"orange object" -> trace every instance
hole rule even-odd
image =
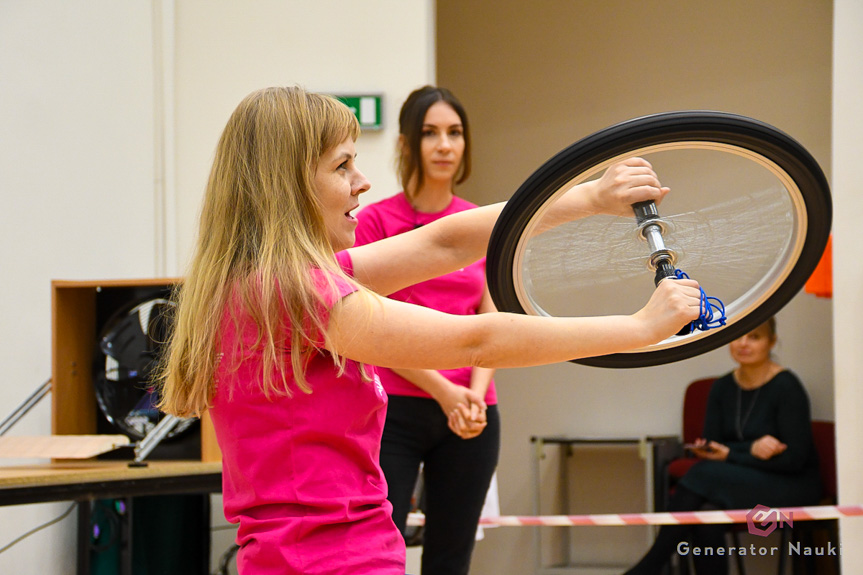
[[[828,239],[824,253],[821,259],[810,277],[805,284],[805,291],[819,297],[832,298],[832,234]]]

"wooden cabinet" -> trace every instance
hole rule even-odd
[[[152,278],[146,279],[73,281],[69,280],[53,280],[52,285],[52,434],[74,434],[119,433],[99,409],[94,386],[94,364],[100,332],[113,315],[136,302],[149,297],[168,297],[174,287],[180,280],[176,278]],[[195,428],[173,439],[163,441],[147,459],[199,459],[203,461],[220,461],[220,454],[209,418],[205,416]]]

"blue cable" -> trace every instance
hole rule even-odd
[[[689,323],[689,331],[685,333],[691,333],[697,329],[703,331],[720,327],[725,326],[726,322],[725,306],[721,300],[715,297],[707,296],[703,288],[699,288],[701,293],[700,315],[698,319]],[[677,279],[689,279],[688,275],[680,269],[675,269],[675,275]]]

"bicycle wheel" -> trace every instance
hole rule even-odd
[[[487,278],[492,296],[500,311],[561,317],[633,313],[647,302],[654,286],[648,264],[650,254],[634,218],[597,216],[573,221],[542,232],[544,218],[557,200],[575,185],[598,178],[608,166],[627,157],[640,156],[650,161],[662,182],[673,190],[659,206],[665,244],[675,257],[675,266],[699,282],[706,293],[725,303],[726,326],[672,337],[654,345],[624,353],[572,360],[580,364],[616,368],[643,367],[679,361],[713,350],[748,332],[781,309],[801,289],[821,257],[830,232],[832,209],[828,183],[816,160],[792,137],[763,122],[730,113],[707,111],[680,111],[641,117],[606,128],[576,142],[547,161],[522,184],[502,211],[491,237],[487,257]]]

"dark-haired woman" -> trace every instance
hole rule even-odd
[[[382,442],[381,464],[387,480],[395,524],[403,534],[421,462],[425,487],[422,575],[458,575],[468,573],[480,515],[498,459],[500,436],[500,419],[493,380],[494,368],[468,367],[447,370],[379,369],[380,378],[390,400]],[[402,106],[399,118],[398,175],[404,191],[367,207],[358,213],[357,246],[416,229],[447,215],[475,208],[475,204],[455,195],[455,186],[467,180],[471,168],[469,123],[464,107],[448,89],[428,85],[412,92]],[[495,310],[485,282],[485,259],[451,273],[407,288],[388,297],[457,315],[472,315]]]

